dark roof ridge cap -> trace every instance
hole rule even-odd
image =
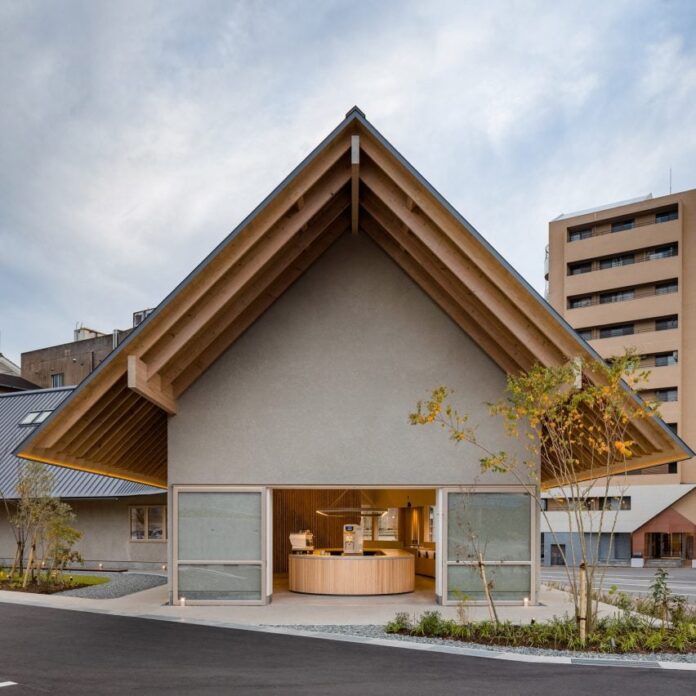
[[[40,389],[16,391],[17,392],[0,393],[0,399],[4,398],[35,395],[42,393],[50,393],[64,391],[74,391],[77,387],[73,385],[69,386],[57,387],[52,387]]]

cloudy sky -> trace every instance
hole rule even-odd
[[[0,351],[19,362],[20,352],[70,340],[76,322],[107,331],[129,326],[133,310],[156,305],[340,120],[357,103],[376,126],[537,289],[543,289],[543,257],[549,220],[559,214],[649,193],[667,194],[671,166],[674,191],[696,187],[696,5],[693,0],[572,2],[358,1],[196,2],[3,0],[0,9]]]

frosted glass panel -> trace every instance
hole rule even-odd
[[[486,579],[492,586],[491,594],[494,600],[520,600],[530,596],[531,588],[531,566],[492,566],[488,565],[486,569]],[[462,593],[472,600],[485,600],[485,595],[477,566],[449,566],[447,569],[448,600],[456,601],[462,598]]]
[[[476,559],[476,547],[482,551],[485,560],[506,561],[529,561],[531,557],[531,516],[530,497],[523,493],[449,493],[448,498],[448,561],[471,561]]]
[[[193,493],[185,492],[178,495],[178,556],[182,561],[195,560],[257,560],[261,561],[262,545],[261,494],[257,492],[209,492]]]
[[[184,597],[188,600],[261,600],[261,565],[185,565],[181,564],[178,569],[178,589],[179,597]]]

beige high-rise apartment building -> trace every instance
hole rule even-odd
[[[642,357],[642,363],[651,373],[643,396],[660,402],[662,419],[692,447],[696,446],[696,189],[655,198],[650,196],[561,216],[550,222],[546,264],[547,299],[575,330],[605,359],[621,353],[627,348],[634,348]],[[696,458],[643,471],[630,479],[631,483],[663,485],[682,484],[687,497],[695,499],[684,508],[684,501],[664,511],[656,529],[633,534],[633,548],[647,557],[678,555],[688,558],[685,545],[693,546],[693,534],[696,529],[696,493],[688,495],[696,481]]]

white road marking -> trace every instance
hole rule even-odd
[[[10,681],[6,681],[4,682],[0,682],[0,688],[15,685],[17,685],[17,683]]]

